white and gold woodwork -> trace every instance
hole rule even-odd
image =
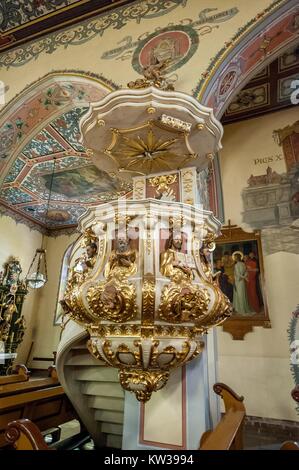
[[[213,246],[213,239],[219,232],[220,224],[211,213],[182,203],[146,199],[142,201],[126,200],[113,201],[90,210],[80,221],[83,247],[95,241],[99,249],[87,262],[83,255],[78,258],[71,272],[64,298],[64,306],[68,316],[86,328],[90,336],[88,348],[95,357],[118,369],[120,382],[124,389],[134,392],[138,400],[146,401],[151,397],[151,393],[160,389],[166,384],[171,370],[188,362],[201,353],[203,345],[202,335],[211,327],[222,323],[231,313],[229,303],[214,280],[206,254]],[[89,266],[82,269],[85,262]]]
[[[204,345],[202,336],[209,328],[221,324],[231,313],[231,306],[213,276],[209,256],[215,245],[213,241],[220,233],[220,222],[209,212],[197,208],[196,170],[206,168],[212,157],[221,147],[222,126],[215,118],[211,109],[204,107],[189,95],[175,91],[158,70],[145,70],[145,78],[128,84],[129,88],[112,92],[98,103],[92,103],[80,122],[82,141],[90,150],[94,163],[111,174],[126,179],[133,179],[133,199],[120,199],[91,209],[81,218],[79,225],[82,235],[81,245],[88,246],[89,252],[79,257],[71,272],[62,304],[66,315],[87,329],[90,337],[88,347],[91,354],[108,365],[119,369],[119,379],[123,389],[134,392],[138,401],[147,402],[153,392],[165,387],[171,370],[181,366],[201,354]]]

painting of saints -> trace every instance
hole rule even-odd
[[[246,267],[243,261],[243,253],[239,251],[232,253],[232,257],[235,261],[234,270],[234,284],[233,301],[233,305],[234,309],[238,314],[243,315],[253,314],[252,310],[248,302],[247,293],[247,289],[248,275]]]
[[[215,267],[216,271],[215,275],[217,276],[219,286],[223,293],[227,296],[231,303],[232,301],[233,303],[233,285],[230,281],[228,276],[225,272],[221,259],[217,259],[215,263]]]
[[[245,261],[246,271],[247,269],[247,295],[249,303],[252,309],[257,313],[260,311],[261,307],[257,289],[258,283],[258,274],[259,272],[258,263],[254,253],[251,251]]]

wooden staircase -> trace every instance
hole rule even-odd
[[[60,348],[57,355],[57,369],[60,380],[68,396],[81,419],[94,440],[96,446],[103,447],[121,448],[122,444],[124,405],[124,392],[118,381],[118,370],[108,367],[102,362],[94,358],[89,352],[86,347],[87,335],[83,331],[80,336],[75,336],[74,340],[68,342],[65,347]]]

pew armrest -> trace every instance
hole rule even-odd
[[[45,442],[43,437],[38,427],[31,421],[27,419],[20,419],[9,423],[5,432],[5,438],[8,443],[14,446],[15,450],[51,450]]]
[[[246,414],[246,410],[243,401],[244,401],[244,397],[238,395],[229,387],[225,384],[221,383],[216,383],[213,387],[214,392],[222,398],[224,402],[225,411],[224,415],[214,430],[208,430],[201,437],[199,449],[202,450],[239,450],[243,449],[243,427]]]
[[[280,448],[280,450],[299,450],[299,444],[297,442],[291,441],[285,441]]]

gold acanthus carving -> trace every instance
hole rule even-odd
[[[160,319],[172,323],[194,322],[197,323],[201,318],[207,314],[210,300],[210,295],[206,289],[201,289],[199,286],[186,283],[184,286],[175,283],[171,283],[164,287],[162,291],[161,302],[159,307],[158,314]]]
[[[151,397],[152,393],[159,390],[165,386],[169,378],[169,371],[142,371],[132,369],[134,370],[119,370],[119,377],[120,383],[125,390],[135,393],[137,400],[141,402],[147,402]]]
[[[136,397],[139,401],[145,401],[149,400],[153,391],[157,391],[165,385],[169,375],[169,369],[177,367],[191,360],[202,352],[204,344],[199,340],[191,342],[187,340],[181,343],[180,349],[172,345],[161,348],[159,340],[153,340],[145,343],[141,340],[135,340],[130,346],[123,343],[116,345],[112,345],[112,341],[106,340],[101,342],[96,338],[92,338],[87,342],[87,346],[92,355],[98,359],[104,361],[110,365],[119,368],[119,376],[121,384],[125,389],[135,393]],[[145,358],[147,363],[145,368],[144,362]],[[159,377],[163,379],[161,383]]]
[[[180,337],[183,338],[194,339],[199,336],[205,331],[205,327],[192,326],[170,325],[152,325],[148,327],[139,325],[126,323],[127,324],[99,325],[92,324],[94,325],[88,327],[88,330],[91,336],[106,337],[114,336],[115,337],[138,337],[147,338],[155,336],[163,337],[176,338]]]
[[[143,279],[142,298],[142,324],[153,324],[155,317],[155,277],[151,273],[145,275]]]
[[[168,188],[169,190],[169,186],[177,181],[177,174],[170,174],[168,175],[164,175],[153,177],[148,180],[150,185],[154,187],[159,191],[164,192],[162,191],[167,191]]]
[[[201,351],[204,345],[201,341],[195,341],[195,345],[187,340],[181,343],[181,349],[179,349],[171,344],[161,349],[159,340],[152,340],[150,344],[146,341],[145,345],[142,340],[136,340],[129,346],[123,343],[112,346],[112,341],[108,340],[101,342],[99,350],[99,342],[97,338],[91,337],[87,344],[88,348],[93,355],[115,367],[122,369],[129,367],[144,369],[144,353],[146,349],[147,368],[166,370],[170,368],[178,367],[182,363],[188,362],[198,355]]]
[[[103,281],[98,283],[94,286],[88,289],[87,295],[87,299],[90,309],[94,316],[100,320],[109,320],[115,322],[121,323],[135,318],[137,313],[136,294],[136,289],[134,285],[125,280],[121,282],[111,280],[107,282]]]

